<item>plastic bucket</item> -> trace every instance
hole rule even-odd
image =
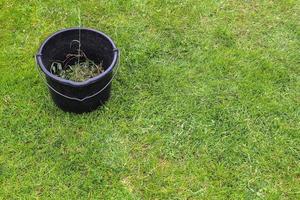
[[[107,35],[99,31],[87,28],[69,28],[57,32],[50,36],[44,41],[36,55],[36,61],[38,68],[45,76],[46,80],[45,82],[49,89],[52,99],[58,107],[65,111],[78,113],[89,112],[104,104],[109,99],[111,90],[111,84],[117,69],[119,57],[119,52],[114,43]],[[97,76],[82,82],[77,82],[63,79],[55,75],[50,72],[51,63],[55,60],[63,60],[70,51],[70,44],[75,40],[79,40],[81,45],[81,50],[83,50],[89,59],[93,60],[96,64],[102,62],[105,71]]]

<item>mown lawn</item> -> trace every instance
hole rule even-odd
[[[0,0],[0,199],[250,199],[300,199],[300,23],[300,2],[296,0],[257,1],[247,0],[201,0],[178,1],[172,0],[141,0],[69,1]],[[113,84],[111,100],[103,107],[91,113],[77,115],[63,112],[54,105],[45,86],[37,74],[33,57],[42,41],[50,34],[62,28],[78,26],[78,9],[80,9],[83,26],[98,29],[110,35],[122,51],[119,74]]]

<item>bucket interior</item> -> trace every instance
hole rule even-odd
[[[103,68],[106,70],[112,63],[114,58],[113,45],[110,40],[103,35],[97,32],[91,30],[85,29],[72,29],[70,30],[62,31],[49,38],[46,41],[41,51],[42,56],[41,57],[43,64],[49,72],[52,62],[59,60],[59,61],[63,61],[69,53],[77,54],[79,45],[75,40],[79,40],[81,44],[80,49],[85,53],[88,58],[98,64],[102,63]]]

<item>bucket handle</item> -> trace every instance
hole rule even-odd
[[[115,77],[117,73],[119,67],[120,59],[120,53],[119,49],[116,48],[112,50],[114,51],[112,52],[117,51],[118,55],[118,63],[115,65],[117,65],[113,73],[113,75],[111,79],[109,81],[102,89],[91,95],[87,96],[83,98],[70,97],[70,96],[63,94],[62,93],[58,91],[50,85],[49,85],[41,72],[41,69],[38,67],[37,56],[41,56],[38,54],[36,54],[35,57],[36,61],[36,65],[35,65],[39,75],[46,85],[53,91],[59,95],[68,99],[77,101],[82,102],[95,96],[99,94],[105,89],[106,89]]]

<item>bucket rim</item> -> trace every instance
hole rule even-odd
[[[109,36],[102,32],[95,29],[84,27],[74,27],[70,28],[66,28],[58,31],[48,36],[43,42],[39,49],[37,54],[36,55],[36,61],[38,65],[46,76],[51,78],[55,80],[60,83],[71,86],[85,86],[93,83],[104,77],[108,74],[112,72],[112,71],[116,65],[118,60],[119,52],[116,46],[113,41]],[[80,30],[78,29],[84,30],[91,31],[99,34],[106,38],[111,44],[113,48],[114,57],[113,60],[108,68],[102,73],[94,77],[84,81],[80,82],[64,79],[53,74],[49,72],[45,66],[42,60],[42,51],[49,40],[53,37],[64,32],[75,30]]]

